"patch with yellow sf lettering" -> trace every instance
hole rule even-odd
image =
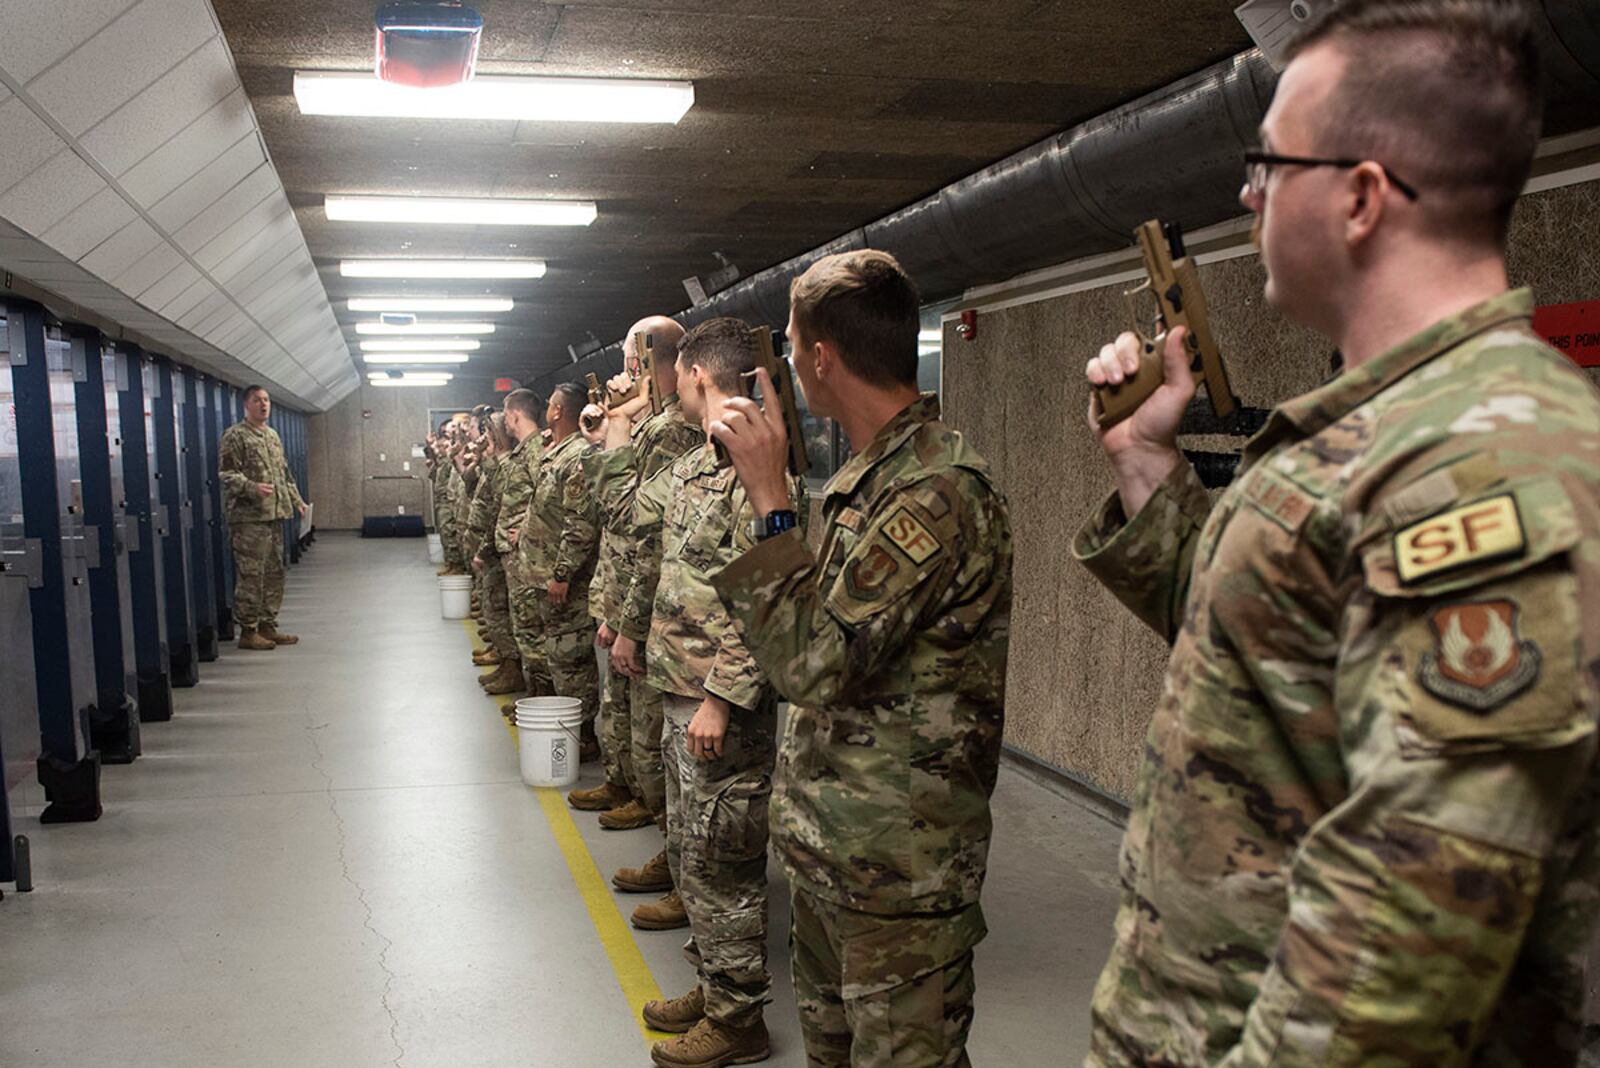
[[[883,531],[888,540],[915,564],[920,565],[941,551],[943,545],[906,509],[902,508],[885,523]]]
[[[1452,510],[1415,523],[1401,530],[1394,538],[1395,562],[1402,585],[1412,585],[1424,579],[1479,563],[1520,556],[1526,551],[1527,540],[1514,496],[1507,493]]]

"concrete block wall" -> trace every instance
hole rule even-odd
[[[422,443],[428,431],[430,409],[467,408],[479,403],[498,404],[503,395],[495,392],[491,378],[459,378],[438,389],[375,388],[365,384],[332,408],[308,419],[308,462],[311,499],[317,504],[317,525],[324,530],[359,529],[364,516],[406,514],[428,516],[428,490],[424,460],[412,456],[412,448]]]
[[[1015,596],[1006,724],[1006,741],[1119,799],[1129,798],[1150,713],[1160,692],[1168,653],[1166,645],[1098,586],[1070,556],[1075,531],[1110,490],[1110,478],[1085,422],[1088,395],[1081,368],[1099,346],[1129,325],[1121,283],[979,315],[978,338],[968,343],[947,328],[944,340],[943,393],[946,416],[989,458],[1009,499],[1016,538]],[[1207,265],[1201,272],[1219,345],[1227,358],[1235,390],[1246,404],[1266,408],[1321,383],[1329,364],[1329,345],[1315,335],[1286,321],[1263,302],[1260,263],[1252,256]],[[1541,304],[1600,298],[1600,183],[1587,183],[1526,196],[1518,207],[1510,256],[1513,285],[1532,285]],[[1228,443],[1195,439],[1184,444],[1200,448],[1226,447]]]

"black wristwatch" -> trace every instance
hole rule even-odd
[[[767,514],[764,518],[758,517],[752,521],[751,530],[753,538],[758,541],[780,535],[798,526],[797,512],[790,510],[775,510]]]

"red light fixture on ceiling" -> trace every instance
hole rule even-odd
[[[379,79],[410,88],[434,88],[459,84],[472,78],[482,37],[483,19],[477,11],[453,0],[399,0],[381,5],[376,11],[376,72]]]

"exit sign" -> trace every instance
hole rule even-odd
[[[518,388],[515,380],[510,378],[496,378],[494,385],[495,392],[503,393],[510,392]]]
[[[1533,321],[1534,330],[1545,338],[1549,344],[1583,367],[1600,367],[1600,299],[1582,302],[1540,307],[1536,309]]]

